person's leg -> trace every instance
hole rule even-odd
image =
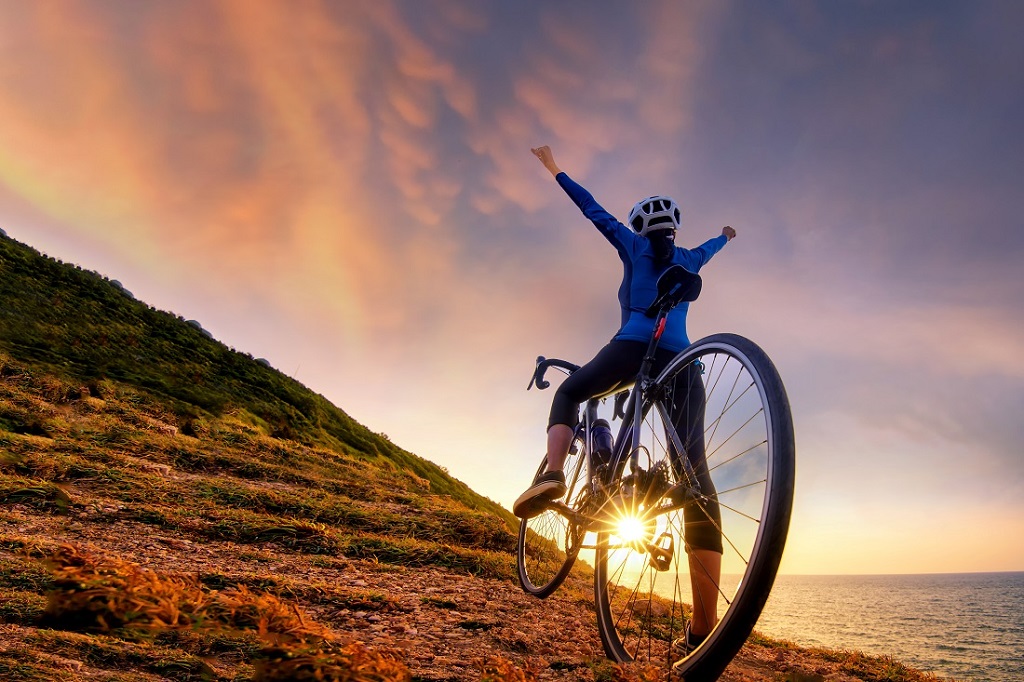
[[[634,379],[642,361],[645,348],[641,343],[629,341],[612,341],[601,349],[594,358],[564,380],[557,390],[552,402],[548,425],[547,440],[548,470],[562,470],[571,443],[574,430],[579,418],[579,406],[594,396],[605,393],[624,383]]]
[[[707,465],[704,436],[706,396],[702,377],[698,368],[691,365],[681,372],[674,385],[674,424],[700,486],[704,500],[698,504],[691,504],[684,509],[685,533],[693,601],[693,615],[689,630],[693,639],[702,640],[717,624],[717,609],[722,558],[721,514],[717,499],[717,493]],[[682,469],[678,453],[672,451],[673,463],[679,475]]]
[[[558,388],[552,402],[547,435],[547,470],[516,501],[513,507],[513,513],[522,517],[528,517],[540,512],[546,501],[556,499],[564,495],[566,489],[564,475],[562,471],[579,417],[580,404],[621,384],[634,378],[642,360],[644,349],[643,345],[635,342],[613,341],[600,350],[592,360],[568,377]]]
[[[704,549],[691,549],[688,556],[693,603],[693,611],[690,632],[694,638],[701,640],[708,635],[717,623],[718,618],[717,609],[721,568],[722,552]]]
[[[547,467],[549,471],[562,471],[566,457],[573,438],[574,429],[566,424],[557,423],[550,426],[547,433]]]

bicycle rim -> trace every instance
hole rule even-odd
[[[528,593],[541,598],[547,597],[559,587],[569,573],[576,559],[579,541],[578,528],[559,512],[549,509],[534,517],[521,520],[517,545],[517,569],[520,585]],[[570,507],[584,493],[587,476],[583,435],[577,435],[572,444],[564,468],[566,475],[567,492],[561,501]],[[544,457],[537,472],[537,476],[547,471],[547,461]]]
[[[789,404],[780,377],[767,355],[751,341],[732,334],[718,334],[698,341],[671,362],[654,383],[662,391],[646,409],[641,431],[640,469],[659,466],[668,473],[670,486],[683,481],[681,458],[671,454],[672,431],[682,432],[675,443],[705,454],[711,484],[690,502],[661,495],[660,488],[640,499],[632,485],[633,503],[625,505],[644,521],[640,539],[627,542],[626,532],[611,522],[599,536],[595,562],[595,596],[599,628],[607,655],[619,662],[640,661],[662,668],[667,677],[685,675],[687,682],[716,679],[742,646],[760,615],[776,575],[788,529],[793,491],[795,449]],[[699,574],[713,581],[718,621],[703,643],[690,651],[683,643],[686,626],[693,616],[692,576]],[[708,547],[709,527],[720,529],[723,550],[720,576],[700,565],[701,547]],[[658,563],[651,544],[666,546]],[[702,415],[688,404],[703,400]],[[677,423],[680,429],[666,430],[666,423]],[[693,437],[703,435],[703,449]]]

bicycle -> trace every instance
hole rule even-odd
[[[562,498],[547,503],[541,513],[521,521],[517,550],[518,579],[524,591],[544,599],[561,585],[582,553],[593,566],[597,622],[606,655],[617,662],[641,661],[664,669],[668,678],[683,676],[689,682],[716,679],[744,644],[761,613],[777,573],[789,525],[795,472],[795,445],[790,407],[781,378],[767,354],[751,341],[735,334],[714,334],[689,345],[653,379],[650,374],[666,316],[675,305],[698,298],[701,277],[674,265],[658,280],[658,297],[646,312],[656,320],[646,355],[633,385],[593,399],[584,405],[564,469],[568,491]],[[723,536],[722,578],[716,582],[719,618],[711,633],[691,651],[685,638],[693,607],[683,597],[690,594],[691,581],[712,572],[689,564],[685,524],[689,522],[713,523]],[[622,420],[609,454],[595,452],[594,424],[611,409],[611,420]],[[529,387],[548,388],[544,375],[551,366],[571,375],[578,365],[539,356]],[[546,456],[536,474],[546,472]]]

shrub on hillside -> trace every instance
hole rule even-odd
[[[407,682],[412,679],[409,669],[396,655],[385,651],[371,650],[357,641],[340,646],[331,646],[306,651],[281,648],[264,651],[266,658],[256,662],[253,682]]]
[[[270,641],[312,641],[330,637],[330,631],[303,617],[296,607],[268,594],[258,594],[240,586],[221,591],[206,590],[193,578],[163,575],[118,559],[99,559],[73,546],[63,546],[52,558],[55,588],[50,594],[45,616],[50,625],[63,629],[108,632],[116,630],[154,631],[180,629],[225,630],[251,629]]]

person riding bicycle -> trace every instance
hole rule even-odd
[[[651,196],[636,203],[628,215],[629,228],[605,210],[590,193],[559,168],[548,145],[530,149],[577,206],[616,249],[625,269],[618,293],[622,324],[611,340],[589,362],[567,377],[556,391],[550,411],[547,434],[547,470],[516,500],[512,513],[525,519],[542,512],[547,502],[561,498],[567,492],[563,468],[579,416],[579,406],[591,398],[633,382],[642,363],[656,321],[644,313],[657,296],[657,279],[669,266],[679,264],[694,274],[737,235],[733,227],[725,226],[720,235],[691,250],[675,246],[674,239],[681,222],[680,208],[669,196]],[[721,570],[722,545],[720,520],[704,517],[686,521],[686,535],[694,600],[694,615],[687,632],[687,646],[696,646],[717,623],[717,586]],[[687,303],[682,303],[669,312],[652,369],[655,375],[690,343],[686,331]],[[699,447],[686,454],[713,491],[707,472],[701,436]]]

